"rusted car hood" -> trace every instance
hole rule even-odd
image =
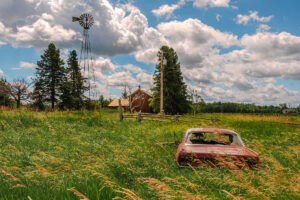
[[[198,145],[192,144],[194,145],[184,145],[183,149],[183,152],[191,154],[211,155],[219,155],[238,156],[246,156],[257,157],[258,155],[257,153],[246,147],[238,146],[233,146],[213,145]]]

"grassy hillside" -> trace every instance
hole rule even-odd
[[[67,112],[41,113],[2,111],[0,115],[0,199],[82,199],[86,197],[90,199],[232,199],[300,199],[300,171],[300,129],[296,129],[289,125],[265,122],[266,121],[295,122],[300,123],[300,116],[264,116],[233,114],[223,114],[213,115],[221,119],[219,127],[230,129],[240,133],[246,145],[252,148],[260,154],[263,161],[262,170],[232,170],[206,167],[202,168],[178,168],[174,156],[178,145],[159,145],[160,142],[170,142],[181,139],[186,129],[195,126],[178,123],[164,123],[144,121],[139,123],[132,120],[118,121],[117,113],[113,111],[91,112]],[[202,127],[212,127],[206,123]]]

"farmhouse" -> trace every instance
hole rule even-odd
[[[129,95],[127,99],[121,99],[121,104],[124,109],[124,110],[128,110],[132,112],[136,111],[137,112],[141,111],[142,112],[147,113],[151,112],[150,103],[151,94],[145,90],[141,89],[140,86],[134,91],[134,92]],[[117,108],[119,105],[119,99],[114,99],[108,106],[108,107],[113,108]]]

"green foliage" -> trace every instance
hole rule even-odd
[[[64,63],[60,57],[60,53],[59,49],[56,49],[55,45],[51,43],[41,56],[41,61],[36,62],[38,66],[36,73],[36,78],[34,82],[34,90],[31,96],[34,101],[33,106],[41,110],[45,110],[45,104],[50,103],[53,110],[55,105],[58,105],[60,109],[80,109],[84,106],[84,102],[85,98],[84,93],[88,89],[85,85],[85,79],[81,73],[80,65],[79,67],[78,63],[77,54],[75,50],[71,51],[67,62],[69,67],[65,68]]]
[[[85,101],[85,109],[93,111],[95,110],[99,110],[100,106],[98,102],[99,101],[88,99],[89,100]]]
[[[43,200],[54,199],[80,199],[75,194],[67,189],[74,188],[90,199],[131,199],[175,199],[246,199],[299,199],[299,183],[298,176],[300,167],[299,152],[299,130],[284,124],[261,122],[266,121],[290,122],[290,116],[278,115],[271,116],[238,114],[204,114],[208,118],[218,117],[221,121],[219,127],[234,130],[240,134],[246,145],[259,153],[263,163],[261,170],[233,170],[207,167],[199,168],[178,168],[174,158],[178,145],[172,144],[161,146],[160,142],[174,142],[174,133],[180,141],[185,131],[191,125],[176,123],[142,121],[140,124],[129,118],[119,123],[117,110],[104,110],[100,112],[81,111],[59,112],[51,112],[46,115],[42,112],[8,112],[4,111],[0,113],[0,199],[10,200],[31,198]],[[300,116],[293,116],[293,122],[300,123]],[[11,176],[5,175],[2,170],[20,180],[13,180]],[[203,127],[210,126],[203,123]]]
[[[88,90],[88,88],[89,87],[85,86],[86,82],[86,78],[84,78],[81,72],[80,65],[79,67],[78,61],[77,54],[75,50],[73,50],[72,52],[71,50],[68,60],[68,66],[67,70],[70,78],[70,81],[72,85],[71,93],[74,101],[72,107],[76,109],[80,109],[83,107],[84,99],[85,99],[84,92]]]
[[[154,87],[151,89],[153,93],[151,100],[151,106],[155,112],[159,112],[160,108],[160,103],[161,69],[161,55],[163,51],[163,58],[168,62],[164,65],[163,74],[163,94],[164,92],[163,101],[163,107],[165,113],[170,114],[175,114],[180,113],[178,114],[187,113],[190,109],[190,103],[188,100],[187,87],[183,80],[182,74],[180,68],[180,64],[178,61],[178,57],[176,53],[173,48],[170,48],[166,46],[162,46],[158,54],[158,64],[156,65],[156,69],[154,75]]]
[[[288,108],[286,103],[281,103],[283,104],[279,104],[279,106],[283,111],[283,109],[287,109]]]
[[[221,103],[223,102],[206,103],[203,101],[201,101],[197,103],[193,103],[193,106],[195,113],[254,113],[269,114],[282,113],[282,109],[280,107],[271,105],[269,106],[262,106],[253,104],[249,104],[235,103],[229,102]]]
[[[107,108],[108,106],[111,101],[112,100],[107,99],[106,100],[102,94],[99,98],[99,103],[101,108]]]
[[[77,109],[77,110],[81,109],[84,105],[84,98],[85,100],[84,92],[88,89],[85,85],[86,81],[86,79],[82,76],[80,67],[78,63],[77,54],[75,50],[74,50],[70,52],[68,60],[68,67],[67,67],[63,83],[60,89],[61,94],[60,99],[61,102],[59,104],[60,109],[66,109],[64,108],[73,109]]]
[[[300,103],[296,109],[299,114],[300,112]]]
[[[0,106],[11,106],[12,104],[12,99],[10,99],[10,86],[6,79],[3,77],[1,77],[0,80]]]
[[[62,110],[68,109],[72,109],[74,108],[76,104],[75,103],[75,98],[72,93],[72,87],[73,89],[72,82],[67,79],[67,77],[66,76],[65,80],[60,88],[61,96],[60,94],[60,99],[59,108]]]
[[[38,108],[44,108],[44,102],[50,103],[53,110],[55,105],[59,100],[60,92],[65,74],[64,62],[60,57],[60,52],[58,48],[57,50],[53,43],[50,43],[47,48],[41,56],[41,60],[37,62],[36,74],[36,78],[34,82],[34,86],[33,97],[35,104]]]
[[[34,90],[31,94],[31,97],[34,101],[32,105],[34,109],[35,108],[36,108],[40,110],[44,110],[46,106],[45,106],[44,102],[46,101],[46,96],[43,94],[45,94],[44,89],[44,84],[42,80],[38,81],[37,80],[34,84]]]
[[[201,95],[196,92],[198,91],[193,90],[191,91],[189,91],[189,94],[188,98],[189,96],[191,103],[192,101],[191,107],[192,109],[191,110],[193,114],[198,113],[204,112],[206,107],[206,103],[205,102],[201,96]]]

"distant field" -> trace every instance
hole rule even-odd
[[[188,124],[144,121],[139,123],[132,120],[118,121],[118,115],[115,111],[107,110],[99,112],[62,112],[46,113],[0,111],[0,199],[8,200],[13,199],[84,199],[84,195],[90,199],[213,199],[300,199],[300,129],[289,125],[269,122],[300,123],[300,116],[271,116],[235,114],[204,114],[208,117],[216,117],[221,120],[218,127],[232,129],[240,134],[247,146],[258,152],[263,160],[262,170],[233,170],[207,167],[194,169],[190,168],[178,168],[174,158],[178,145],[157,145],[157,143],[179,141],[187,128],[196,127]],[[201,127],[212,127],[208,123]]]

